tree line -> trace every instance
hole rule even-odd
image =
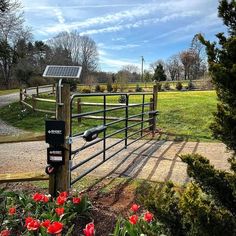
[[[98,53],[96,43],[89,36],[80,36],[77,31],[67,32],[62,32],[46,42],[42,41],[33,41],[31,30],[30,28],[24,25],[24,16],[20,2],[17,0],[1,0],[0,3],[0,83],[9,88],[12,80],[18,80],[22,84],[30,85],[37,76],[41,76],[46,65],[50,64],[63,65],[82,65],[82,69],[81,82],[84,82],[90,73],[97,70],[98,66]],[[38,78],[39,80],[43,80],[42,78]]]

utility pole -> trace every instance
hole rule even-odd
[[[143,82],[143,70],[144,58],[145,57],[141,56],[141,82]]]

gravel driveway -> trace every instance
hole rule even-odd
[[[18,135],[24,132],[25,131],[16,128],[8,124],[2,120],[0,118],[0,135]],[[13,94],[9,94],[0,96],[0,107],[2,107],[10,104],[14,102],[19,101],[19,93],[11,93]],[[37,90],[33,89],[26,92],[29,93],[31,95],[36,93],[36,91]],[[49,88],[44,88],[39,90],[42,92],[50,91],[49,90]]]
[[[159,141],[153,141],[141,140],[131,145],[125,150],[122,151],[93,171],[91,175],[98,177],[110,176],[115,177],[123,176],[128,177],[151,180],[152,181],[163,181],[170,180],[181,184],[189,181],[186,171],[186,164],[182,162],[179,156],[180,154],[195,153],[201,154],[209,159],[210,161],[216,168],[224,170],[229,170],[229,164],[226,159],[230,157],[231,153],[227,151],[225,145],[221,143],[209,143],[187,142]],[[4,144],[0,144],[0,156],[1,160],[0,165],[0,174],[7,173],[30,172],[39,172],[43,173],[46,165],[46,149],[48,145],[44,142],[39,141],[35,142],[20,143]],[[97,144],[79,153],[73,160],[73,165],[74,165],[93,154],[102,150],[102,142],[101,144]],[[102,161],[103,156],[101,154],[81,167],[72,172],[73,176],[81,174],[89,168]],[[107,157],[116,152],[118,148],[123,147],[124,143],[122,143],[110,149],[107,153]],[[85,142],[82,140],[74,144],[73,148],[81,147]],[[116,139],[109,139],[107,145],[108,146],[119,140]]]

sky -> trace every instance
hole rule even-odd
[[[225,32],[226,30],[221,20],[217,15],[218,0],[125,0],[43,0],[37,1],[27,0],[22,0],[23,9],[25,13],[25,23],[32,28],[34,40],[46,40],[55,36],[62,31],[67,31],[76,30],[82,35],[87,35],[93,39],[97,45],[99,54],[100,70],[114,72],[120,70],[124,65],[132,64],[141,67],[141,56],[144,56],[144,68],[148,70],[149,64],[159,59],[166,60],[171,56],[189,48],[193,37],[197,33],[201,33],[209,40],[215,40],[215,34],[219,32]]]

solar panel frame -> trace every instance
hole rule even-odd
[[[53,65],[47,65],[44,71],[43,76],[43,77],[54,78],[79,78],[82,70],[82,67],[80,66],[71,66]]]

